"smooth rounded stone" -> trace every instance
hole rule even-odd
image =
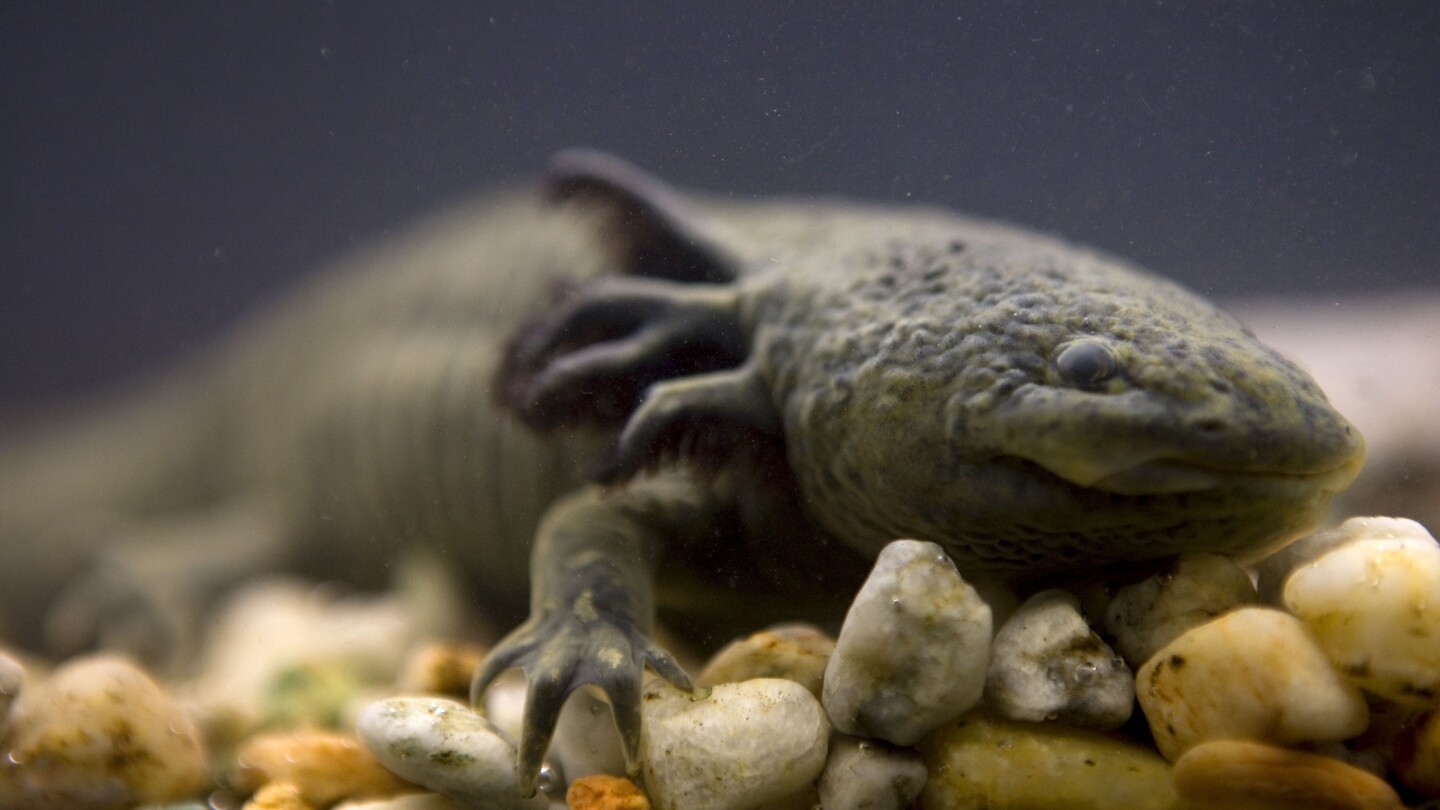
[[[521,797],[516,776],[516,745],[484,718],[462,703],[441,698],[398,697],[374,702],[361,711],[356,723],[359,737],[381,764],[402,778],[481,810],[542,810],[550,804],[542,793],[528,798]]]
[[[992,617],[990,608],[960,576],[953,563],[935,543],[899,539],[885,546],[846,616],[825,673],[822,702],[836,729],[851,735],[880,738],[899,745],[911,745],[930,730],[960,716],[981,698],[990,657]]]
[[[208,781],[205,752],[197,728],[148,675],[126,659],[106,654],[74,659],[55,670],[48,678],[28,686],[13,706],[5,741],[6,756],[0,759],[0,807],[55,808],[111,808],[172,801],[192,796]]]
[[[655,678],[643,688],[642,699],[643,723],[640,751],[646,787],[654,805],[661,810],[744,810],[783,799],[806,788],[820,773],[826,761],[830,728],[820,704],[803,686],[785,679],[759,679],[713,687],[708,698],[699,699]]]
[[[1133,667],[1139,667],[1161,648],[1186,631],[1231,610],[1259,602],[1259,597],[1249,575],[1237,563],[1221,555],[1197,552],[1179,555],[1171,563],[1169,569],[1139,582],[1119,588],[1104,611],[1104,627],[1118,653]]]
[[[573,781],[567,790],[565,803],[570,810],[651,810],[651,803],[642,790],[628,779],[602,774],[592,774]]]
[[[1366,729],[1369,712],[1360,691],[1343,679],[1316,644],[1312,635],[1299,619],[1271,608],[1250,607],[1237,610],[1190,630],[1156,653],[1136,674],[1136,692],[1160,752],[1172,762],[1194,745],[1214,739],[1239,739],[1283,744],[1338,741],[1356,736]]]
[[[820,629],[803,622],[776,626],[730,643],[715,654],[696,677],[696,685],[711,686],[760,678],[785,678],[801,684],[817,697],[821,696],[826,665],[835,647],[835,641]]]
[[[11,707],[21,691],[25,678],[24,666],[18,661],[0,650],[0,736],[7,726]]]
[[[242,794],[263,791],[267,785],[284,784],[294,786],[302,802],[325,808],[342,800],[379,798],[415,791],[417,787],[399,778],[388,770],[352,736],[323,730],[308,729],[266,733],[249,738],[235,754],[235,767],[229,776],[229,785]]]
[[[1232,740],[1220,740],[1198,744],[1175,763],[1173,772],[1175,788],[1191,810],[1291,810],[1298,807],[1307,810],[1400,810],[1404,806],[1395,791],[1379,777],[1331,758],[1261,743]]]
[[[483,696],[484,717],[504,735],[512,739],[519,739],[522,730],[524,707],[528,690],[523,671],[519,669],[512,669],[504,672],[492,683]]]
[[[821,805],[826,810],[904,810],[919,796],[927,778],[927,769],[918,752],[913,749],[895,747],[883,742],[836,734],[831,743],[828,757],[818,785]]]
[[[1053,720],[1069,725],[1112,730],[1124,724],[1132,712],[1134,703],[1134,681],[1130,669],[1091,629],[1080,612],[1077,597],[1062,590],[1047,590],[1034,595],[1000,628],[994,639],[984,695],[987,706],[1006,719],[1034,722]]]
[[[624,757],[609,701],[597,687],[585,686],[570,695],[560,713],[548,758],[558,765],[567,778],[572,779],[592,774],[622,775],[626,773]]]
[[[597,687],[584,686],[571,694],[561,710],[546,761],[558,766],[563,774],[570,779],[596,773],[622,775],[626,773],[624,758],[609,702]],[[523,673],[519,670],[511,670],[501,675],[486,692],[483,699],[486,717],[504,736],[517,740],[521,732],[527,689]]]
[[[1440,546],[1424,527],[1414,521],[1391,518],[1353,518],[1334,529],[1300,541],[1262,565],[1262,586],[1280,605],[1306,622],[1329,657],[1351,681],[1370,693],[1412,708],[1430,708],[1440,704]]]
[[[1098,732],[1046,723],[1034,724],[973,715],[930,733],[918,746],[930,773],[921,796],[920,807],[950,810],[1035,810],[1040,807],[1073,810],[1179,810],[1183,806],[1175,792],[1168,763],[1150,749]]]

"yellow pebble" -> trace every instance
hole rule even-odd
[[[471,680],[484,658],[485,650],[477,645],[434,643],[425,646],[413,654],[405,664],[397,685],[401,692],[440,695],[468,700]]]
[[[835,646],[835,641],[816,627],[798,623],[773,627],[727,645],[713,656],[696,678],[696,685],[713,686],[759,678],[785,678],[801,684],[817,697],[821,696],[824,671]]]
[[[1246,739],[1283,745],[1318,742],[1335,742],[1353,737],[1365,731],[1369,717],[1367,705],[1358,689],[1343,679],[1316,643],[1306,625],[1294,616],[1269,608],[1249,607],[1236,610],[1186,631],[1151,657],[1136,673],[1135,689],[1160,753],[1173,762],[1193,745],[1210,740]]]
[[[1378,777],[1335,759],[1255,742],[1223,740],[1202,743],[1192,748],[1175,763],[1172,774],[1177,792],[1191,810],[1288,810],[1293,807],[1311,810],[1401,810],[1403,805],[1395,791]]]
[[[274,782],[261,787],[244,806],[243,810],[314,810],[314,806],[304,801],[300,788],[292,782]]]
[[[384,797],[419,790],[416,786],[402,780],[384,768],[352,737],[328,731],[304,730],[257,735],[246,742],[236,754],[236,768],[229,781],[238,792],[249,793],[268,783],[289,782],[297,786],[304,801],[312,805],[327,807],[343,800]]]
[[[1152,750],[1106,734],[1049,723],[1024,723],[989,717],[976,713],[931,733],[917,745],[930,771],[919,802],[922,807],[950,810],[1034,810],[1038,808],[1064,808],[1068,810],[1179,810],[1183,807],[1173,789],[1169,763]]]
[[[566,801],[569,810],[650,810],[651,803],[644,793],[633,783],[626,779],[602,774],[592,774],[575,780],[567,790]]]

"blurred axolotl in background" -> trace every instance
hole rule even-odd
[[[841,614],[874,556],[888,541],[907,536],[940,542],[967,579],[1023,587],[1046,577],[1195,550],[1255,554],[1314,525],[1360,467],[1364,444],[1308,376],[1202,298],[1113,258],[1026,230],[921,208],[810,201],[731,202],[687,197],[611,157],[577,150],[556,158],[541,192],[503,193],[324,274],[176,374],[109,411],[23,437],[0,455],[0,537],[11,640],[119,643],[143,642],[232,580],[281,568],[374,583],[400,547],[435,547],[495,609],[530,613],[496,648],[475,678],[476,696],[506,667],[524,667],[530,688],[518,763],[522,785],[532,788],[564,697],[584,683],[607,693],[631,768],[639,740],[641,672],[647,665],[679,687],[691,688],[684,670],[648,637],[657,607],[684,628]]]

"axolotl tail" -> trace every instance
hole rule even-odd
[[[224,414],[206,376],[191,369],[119,396],[20,424],[0,424],[0,639],[34,648],[43,636],[42,614],[62,588],[114,545],[123,543],[130,528],[161,514],[190,511],[218,498],[231,487]]]

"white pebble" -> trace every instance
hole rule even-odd
[[[1134,702],[1134,682],[1130,669],[1091,629],[1080,612],[1078,599],[1063,590],[1050,590],[1035,594],[1002,626],[995,637],[985,691],[986,704],[1007,719],[1032,722],[1052,720],[1071,725],[1101,729],[1116,729],[1130,717]]]
[[[912,749],[894,747],[882,742],[843,735],[836,735],[819,782],[819,796],[824,810],[900,810],[910,806],[923,789],[927,778],[927,769],[919,753]]]
[[[399,697],[374,702],[362,710],[357,720],[357,734],[370,752],[389,770],[407,780],[482,810],[541,810],[550,804],[541,793],[527,799],[520,796],[516,775],[516,748],[513,742],[472,709],[456,701],[429,697]]]
[[[1155,576],[1119,589],[1104,612],[1104,625],[1118,653],[1133,667],[1139,667],[1157,651],[1184,632],[1230,610],[1258,602],[1259,598],[1248,574],[1232,560],[1213,553],[1187,553],[1175,558],[1169,569]]]
[[[1252,607],[1239,609],[1189,631],[1156,653],[1136,674],[1136,692],[1160,752],[1172,762],[1196,744],[1210,740],[1229,739],[1288,744],[1345,740],[1366,730],[1369,710],[1358,690],[1339,675],[1301,621],[1275,609]]]
[[[992,620],[990,608],[960,576],[953,563],[935,543],[898,539],[884,548],[846,616],[825,673],[822,703],[836,728],[851,735],[880,738],[899,745],[911,745],[929,731],[963,714],[981,698],[990,655]]]
[[[1323,650],[1349,679],[1367,691],[1410,708],[1429,708],[1440,704],[1440,546],[1421,525],[1410,520],[1389,518],[1351,518],[1335,529],[1298,541],[1262,567],[1262,585],[1277,603],[1307,622]]]
[[[820,773],[826,758],[830,729],[819,703],[802,685],[784,679],[759,679],[715,686],[707,699],[698,699],[655,679],[644,688],[641,751],[646,787],[656,810],[743,810],[779,800],[806,788]]]
[[[486,690],[483,699],[484,717],[504,735],[517,740],[523,726],[524,707],[528,691],[523,671],[519,669],[513,669],[503,672]]]
[[[597,687],[587,686],[573,692],[566,701],[557,720],[555,732],[546,762],[553,762],[569,780],[595,773],[623,776],[625,772],[624,758],[609,702]],[[514,739],[519,737],[523,723],[523,713],[528,691],[523,672],[517,668],[504,673],[491,684],[484,696],[485,717],[504,735]]]
[[[556,763],[568,779],[599,773],[623,777],[626,772],[623,752],[610,704],[598,688],[588,686],[575,691],[567,700],[559,716],[553,741],[548,757]]]

